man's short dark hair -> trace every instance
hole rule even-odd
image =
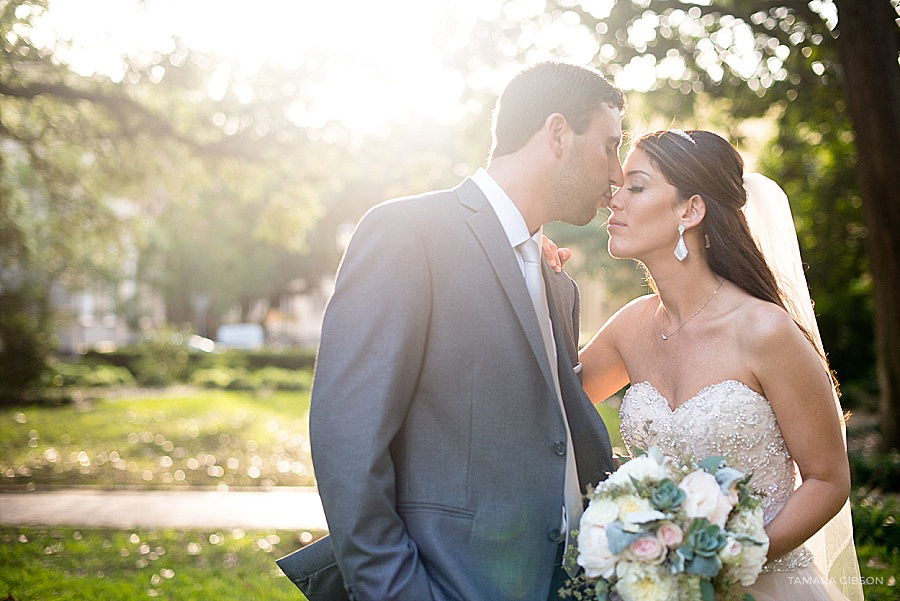
[[[511,80],[499,98],[493,114],[493,144],[490,156],[494,158],[515,152],[524,146],[543,125],[549,115],[560,112],[578,135],[587,131],[592,116],[606,104],[622,111],[625,107],[625,95],[598,72],[588,68],[560,62],[542,62],[526,69]]]

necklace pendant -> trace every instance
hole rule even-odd
[[[668,338],[665,334],[661,333],[661,337],[664,341],[668,339]]]

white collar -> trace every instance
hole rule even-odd
[[[541,242],[542,228],[538,229],[534,236],[530,235],[524,218],[519,210],[499,184],[483,168],[479,168],[471,177],[484,194],[491,205],[501,224],[511,246],[515,248],[530,238],[535,240],[540,248]]]

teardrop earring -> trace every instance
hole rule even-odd
[[[685,229],[684,225],[679,225],[678,228],[679,236],[679,240],[674,251],[675,257],[680,261],[684,261],[688,254],[688,250],[685,244],[683,236]]]

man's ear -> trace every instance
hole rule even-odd
[[[547,117],[542,129],[546,145],[557,158],[561,157],[565,146],[568,133],[572,131],[565,117],[559,113],[553,113]]]
[[[696,194],[692,196],[679,207],[680,217],[680,223],[685,226],[685,229],[690,229],[700,224],[705,216],[706,210],[706,203],[700,195]]]

